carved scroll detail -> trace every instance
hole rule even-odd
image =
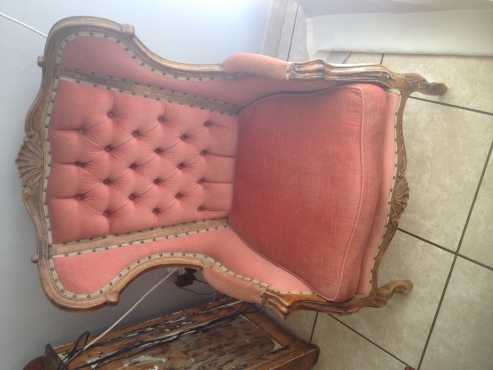
[[[442,83],[433,83],[428,81],[418,74],[404,74],[394,73],[382,65],[378,64],[329,64],[320,59],[297,63],[290,63],[286,72],[288,80],[318,80],[337,81],[343,83],[352,83],[359,82],[376,83],[388,88],[399,89],[403,95],[408,95],[415,91],[428,95],[443,95],[447,90],[447,86]]]
[[[291,63],[288,68],[287,75],[287,79],[316,80],[332,80],[354,82],[360,81],[363,82],[379,82],[386,86],[391,87],[393,81],[397,75],[381,65],[336,65],[326,63],[321,59],[298,63]]]
[[[16,161],[17,168],[23,185],[24,196],[30,196],[37,185],[40,184],[42,177],[44,165],[44,159],[42,143],[40,133],[35,131],[28,132],[19,152]]]
[[[429,82],[420,75],[412,73],[408,73],[403,75],[409,85],[411,91],[417,91],[426,95],[437,95],[437,96],[445,94],[447,90],[447,86],[442,83],[437,83]]]

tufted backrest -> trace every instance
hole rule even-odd
[[[62,77],[58,81],[48,129],[48,143],[51,147],[50,170],[47,176],[46,200],[53,241],[57,243],[124,233],[190,221],[222,217],[227,215],[231,206],[233,171],[237,137],[237,116],[197,108],[172,102],[117,91],[100,86]]]
[[[328,82],[318,81],[294,82],[241,74],[236,77],[194,77],[155,65],[123,41],[105,33],[91,32],[78,32],[66,36],[57,51],[57,84],[51,88],[53,99],[45,129],[50,154],[48,170],[45,174],[44,203],[47,207],[45,220],[49,226],[51,243],[63,243],[137,231],[179,223],[227,216],[231,206],[234,161],[238,131],[237,116],[242,106],[262,96],[283,90],[296,91],[326,87]],[[235,70],[234,57],[225,67]]]

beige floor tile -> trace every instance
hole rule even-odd
[[[335,64],[343,64],[349,57],[349,52],[331,52],[327,51],[329,52],[318,52],[309,59],[321,59],[328,63]]]
[[[459,258],[454,269],[429,345],[421,370],[493,370],[493,290],[492,286],[493,278],[493,272],[463,259]]]
[[[397,233],[385,256],[381,267],[379,281],[381,285],[393,279],[408,279],[414,282],[414,290],[407,296],[396,295],[385,307],[375,309],[369,308],[352,315],[340,318],[353,328],[410,365],[417,365],[435,313],[453,258],[452,254],[400,232]]]
[[[335,64],[340,64],[344,63],[349,64],[379,64],[381,59],[381,54],[360,53],[338,52],[320,52],[311,59],[323,59],[325,62]]]
[[[383,64],[395,72],[403,72],[420,73],[430,81],[446,83],[449,88],[448,92],[441,97],[426,96],[416,93],[416,95],[427,99],[436,100],[470,108],[493,112],[493,58],[464,57],[442,56],[444,57],[413,55],[387,55],[386,53]]]
[[[320,354],[318,362],[313,370],[404,370],[404,365],[400,362],[329,316],[325,314],[319,314],[313,340],[320,348]]]
[[[270,316],[282,326],[292,333],[296,335],[297,337],[306,341],[310,340],[312,330],[316,314],[315,312],[309,311],[296,311],[288,316],[285,320],[281,319],[275,314],[273,312],[267,311]]]
[[[473,211],[463,242],[460,253],[466,256],[490,266],[493,267],[493,177],[493,159],[491,159],[485,174]]]
[[[408,153],[408,178],[411,191],[409,203],[399,225],[404,229],[453,250],[457,247],[470,205],[472,201],[493,135],[493,116],[463,110],[411,99],[407,103],[404,119],[404,126],[406,145]]]
[[[382,54],[362,53],[354,53],[353,51],[349,57],[346,62],[346,64],[380,64]]]
[[[292,44],[291,49],[289,55],[289,60],[292,61],[301,62],[305,61],[309,59],[307,47],[307,33],[306,18],[301,7],[299,7],[294,30],[292,37]]]

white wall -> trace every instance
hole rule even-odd
[[[306,16],[310,17],[319,16],[325,14],[384,13],[406,13],[438,11],[473,9],[491,9],[493,6],[488,0],[391,0],[333,0],[329,1],[311,0],[297,0],[303,8]]]
[[[83,331],[104,328],[122,313],[149,287],[164,275],[165,271],[154,271],[140,278],[125,291],[120,305],[91,312],[66,312],[52,305],[41,291],[36,268],[29,262],[36,242],[33,226],[21,203],[20,186],[14,163],[16,155],[23,138],[24,117],[39,87],[40,71],[36,64],[36,56],[41,55],[45,41],[42,37],[0,18],[0,207],[0,234],[2,238],[0,245],[0,348],[1,370],[20,370],[28,360],[41,353],[47,342],[58,344],[72,339]],[[75,15],[90,15],[99,16],[134,25],[138,36],[155,52],[170,59],[198,63],[220,62],[230,54],[239,51],[259,52],[261,46],[269,9],[269,2],[262,0],[199,0],[161,1],[114,0],[108,1],[82,0],[0,0],[0,11],[17,18],[45,32],[59,18]],[[179,290],[169,284],[153,294],[132,316],[132,320],[194,304],[205,298]]]

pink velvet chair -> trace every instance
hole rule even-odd
[[[84,309],[118,301],[119,292],[133,279],[150,268],[161,266],[182,266],[201,269],[208,282],[219,291],[242,300],[266,304],[284,315],[297,308],[349,314],[365,306],[381,306],[396,292],[406,293],[411,287],[410,281],[393,281],[379,288],[377,276],[379,262],[393,235],[408,198],[402,128],[403,105],[412,91],[438,95],[445,92],[444,84],[431,84],[416,74],[396,74],[380,65],[329,65],[319,60],[296,64],[255,54],[234,54],[221,65],[191,65],[167,61],[150,52],[134,34],[132,27],[97,18],[78,17],[64,19],[52,27],[40,64],[43,68],[42,86],[26,121],[26,137],[17,162],[23,185],[25,204],[35,223],[40,243],[35,257],[46,294],[60,306]]]

